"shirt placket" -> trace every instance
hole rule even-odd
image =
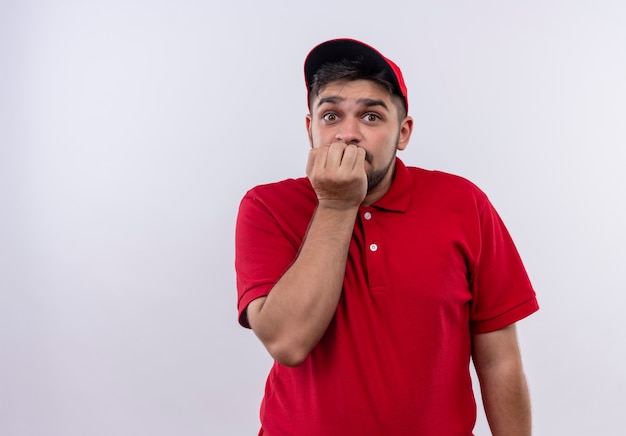
[[[360,212],[362,220],[364,232],[365,254],[365,259],[370,292],[375,293],[385,292],[387,283],[385,279],[385,254],[387,251],[386,242],[383,237],[382,227],[382,211],[372,208],[362,208]]]

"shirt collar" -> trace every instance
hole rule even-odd
[[[413,181],[412,180],[409,171],[402,161],[396,157],[394,176],[392,183],[388,191],[377,201],[370,206],[374,207],[398,212],[405,212],[408,208],[410,201]]]

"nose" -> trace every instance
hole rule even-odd
[[[340,124],[336,133],[335,137],[338,142],[343,142],[347,144],[353,143],[357,144],[362,140],[359,121],[356,117],[347,117]]]

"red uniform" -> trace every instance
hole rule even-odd
[[[349,250],[342,293],[335,315],[324,336],[302,365],[292,368],[275,363],[269,375],[261,411],[262,433],[268,436],[427,435],[471,435],[476,420],[476,407],[470,377],[471,334],[488,332],[504,328],[539,309],[535,295],[517,251],[505,227],[487,198],[475,185],[460,177],[440,172],[407,167],[397,158],[394,180],[388,192],[373,205],[359,209]],[[306,177],[257,187],[247,193],[240,206],[236,236],[236,264],[240,323],[249,328],[244,310],[252,300],[267,295],[296,257],[317,203],[315,193]]]

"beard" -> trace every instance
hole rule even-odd
[[[392,165],[396,164],[395,163],[395,159],[397,151],[397,147],[399,139],[399,134],[395,142],[396,144],[393,155],[392,154],[391,158],[384,168],[378,170],[374,170],[367,172],[367,180],[368,184],[367,191],[369,193],[379,185],[384,179]],[[366,161],[372,164],[372,156],[366,151]]]
[[[395,163],[396,151],[388,163],[383,169],[377,170],[373,170],[367,173],[367,180],[368,184],[367,191],[369,193],[379,185],[384,179],[392,165]]]

